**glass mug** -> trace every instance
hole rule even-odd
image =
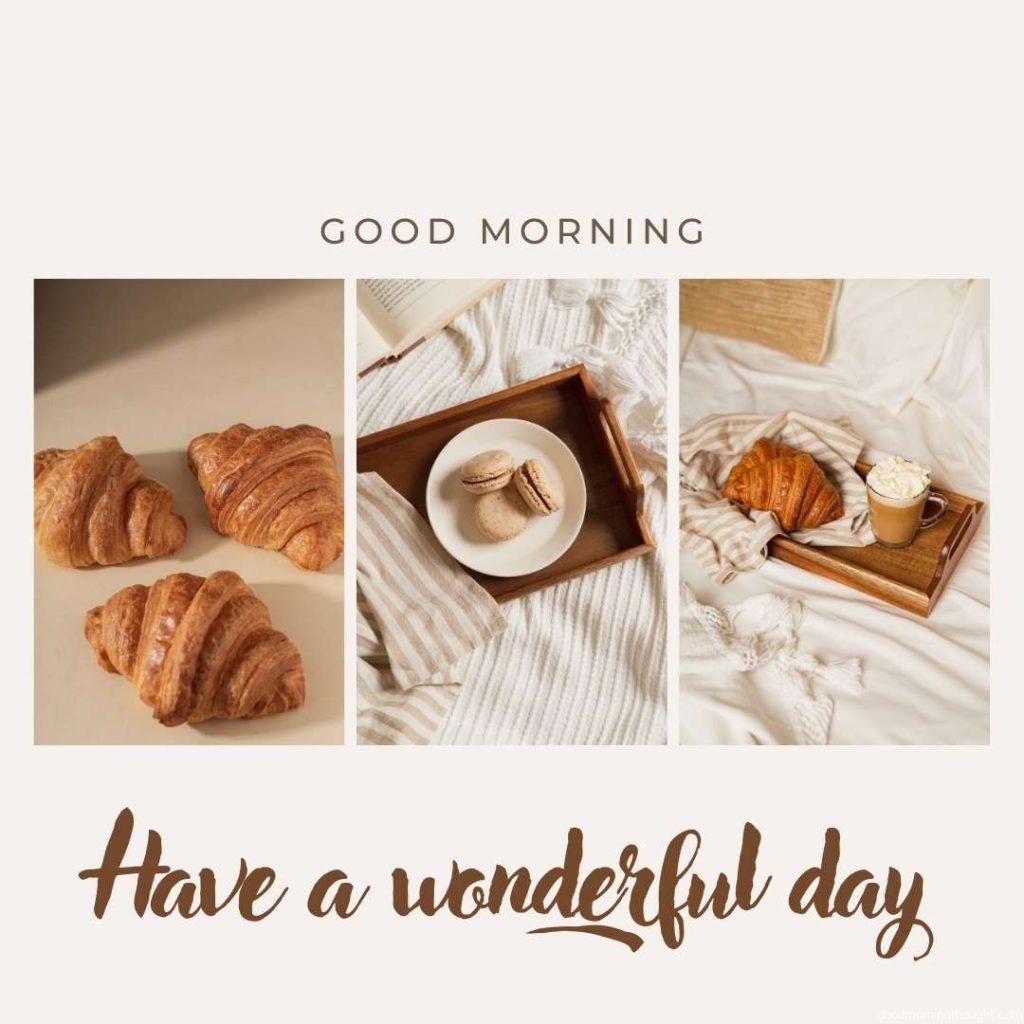
[[[898,499],[880,495],[868,484],[867,489],[871,522],[877,543],[890,548],[902,548],[911,544],[915,538],[919,529],[925,529],[939,522],[949,507],[948,499],[942,495],[934,493],[927,487],[916,497]],[[925,517],[924,510],[930,501],[939,507]]]

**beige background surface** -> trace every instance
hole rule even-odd
[[[162,744],[217,743],[339,743],[343,741],[343,558],[321,574],[301,571],[279,553],[247,547],[214,532],[206,518],[201,492],[187,465],[186,447],[193,436],[244,421],[255,427],[309,423],[330,431],[340,466],[343,447],[343,286],[341,281],[41,281],[36,284],[35,448],[74,447],[99,434],[114,433],[147,473],[170,488],[190,530],[185,544],[175,556],[83,570],[53,566],[35,551],[35,737],[37,743]],[[254,721],[216,722],[167,728],[155,721],[128,681],[99,668],[83,635],[84,613],[121,588],[183,570],[205,576],[221,568],[238,572],[268,605],[274,626],[290,637],[302,654],[307,680],[307,703],[295,711]]]

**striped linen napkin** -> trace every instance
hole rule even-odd
[[[357,641],[358,671],[357,732],[359,742],[369,744],[427,744],[444,722],[460,690],[453,670],[460,658],[502,631],[507,624],[495,601],[440,547],[429,527],[407,501],[374,472],[357,475],[358,542],[357,551]]]
[[[865,443],[842,424],[823,420],[790,410],[770,417],[756,414],[714,415],[705,418],[680,437],[680,515],[681,543],[692,553],[706,573],[717,583],[727,583],[736,573],[756,570],[766,562],[768,541],[783,531],[776,516],[770,512],[742,509],[722,496],[722,489],[733,465],[760,437],[768,437],[814,456],[840,493],[845,514],[840,519],[813,529],[795,531],[791,537],[805,544],[823,546],[865,546],[875,541],[870,525],[865,485],[853,467]]]

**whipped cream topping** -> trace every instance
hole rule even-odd
[[[893,499],[909,499],[919,496],[931,483],[930,469],[920,464],[894,455],[877,463],[869,472],[866,479],[869,487],[881,496]]]

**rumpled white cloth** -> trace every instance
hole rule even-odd
[[[503,604],[508,629],[459,662],[459,697],[434,742],[460,744],[643,744],[665,742],[665,553],[661,545],[655,552]],[[663,535],[666,497],[665,396],[667,365],[664,281],[571,280],[512,280],[457,319],[449,328],[392,364],[373,370],[359,381],[358,432],[362,435],[482,396],[578,362],[585,362],[600,393],[611,399],[638,464],[645,487],[645,513],[656,537]]]
[[[769,593],[751,597],[740,603],[719,608],[699,602],[689,587],[683,584],[680,614],[680,651],[684,671],[698,672],[713,669],[715,661],[745,676],[751,700],[763,709],[763,714],[781,729],[780,742],[821,745],[827,743],[834,709],[833,693],[859,694],[863,688],[860,661],[854,658],[823,660],[800,648],[800,627],[803,617],[803,605],[794,598]],[[756,678],[749,674],[763,666],[771,670]]]
[[[865,485],[853,467],[865,443],[844,425],[790,410],[772,416],[733,413],[707,416],[680,436],[680,540],[714,581],[726,584],[736,573],[759,569],[767,559],[767,543],[783,531],[777,516],[772,512],[740,508],[721,494],[731,467],[763,436],[812,455],[839,492],[845,514],[839,519],[811,529],[793,531],[791,537],[803,543],[821,546],[864,546],[873,542]]]

